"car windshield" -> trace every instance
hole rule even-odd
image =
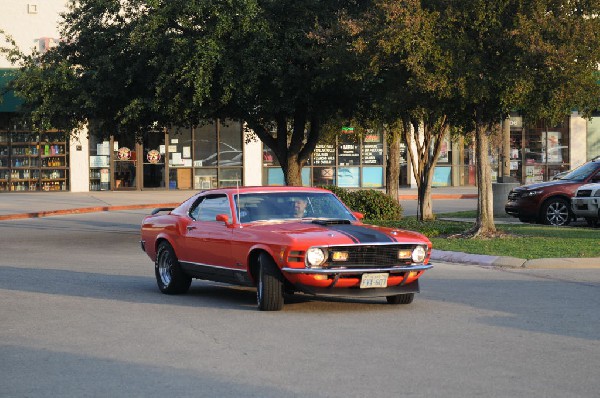
[[[296,219],[340,219],[353,221],[357,219],[352,214],[339,200],[336,196],[330,193],[312,192],[273,192],[271,193],[251,193],[236,195],[235,201],[237,206],[236,211],[241,222],[266,221]]]
[[[598,163],[594,162],[586,163],[563,176],[558,179],[563,180],[583,181],[598,169]]]

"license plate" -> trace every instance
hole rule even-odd
[[[361,281],[360,288],[383,288],[387,287],[387,283],[389,274],[387,273],[372,273],[370,274],[363,274]]]

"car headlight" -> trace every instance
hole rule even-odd
[[[522,197],[532,197],[537,195],[541,193],[543,191],[539,190],[535,190],[533,191],[526,191],[522,193]]]
[[[320,267],[326,260],[326,254],[324,250],[320,248],[311,248],[307,250],[306,254],[307,264],[311,267]]]
[[[416,263],[422,263],[425,259],[427,253],[426,249],[422,246],[418,246],[413,249],[412,256],[412,261]]]

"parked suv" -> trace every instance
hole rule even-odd
[[[571,171],[557,180],[521,186],[513,189],[509,194],[505,209],[506,213],[518,218],[523,222],[537,222],[559,226],[568,224],[571,220],[576,218],[571,209],[571,199],[580,186],[590,183],[600,182],[600,156]]]
[[[587,222],[589,226],[596,226],[600,220],[600,183],[596,183],[594,184],[587,184],[578,188],[572,201],[572,210],[575,215],[579,217],[583,217]]]

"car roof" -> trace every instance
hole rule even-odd
[[[287,192],[285,193],[294,192],[303,192],[326,193],[330,193],[330,191],[325,189],[312,187],[283,186],[241,186],[239,187],[226,187],[207,190],[202,192],[213,193],[225,193],[229,194],[242,193],[268,193]]]

